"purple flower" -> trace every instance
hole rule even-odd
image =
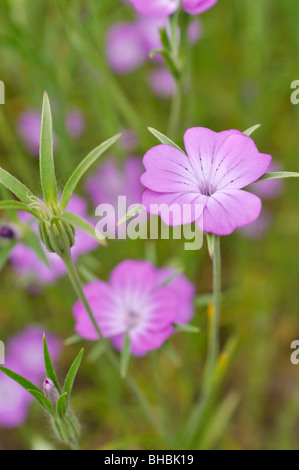
[[[160,67],[153,70],[150,74],[149,79],[149,83],[151,88],[156,95],[162,98],[167,98],[171,97],[175,94],[177,86],[175,80],[172,75],[166,67]]]
[[[66,270],[62,261],[58,255],[54,253],[50,253],[45,249],[46,256],[50,265],[50,269],[42,262],[33,249],[32,249],[23,243],[18,243],[13,249],[11,253],[11,261],[19,275],[30,281],[37,282],[40,284],[52,283],[60,277],[66,275]],[[97,248],[98,245],[96,241],[87,234],[77,229],[76,232],[76,239],[75,244],[71,251],[74,260],[76,261],[80,255],[91,251]],[[87,203],[83,198],[73,195],[67,209],[86,219],[87,211]],[[23,222],[32,220],[31,217],[26,214],[20,213],[20,217]],[[37,231],[37,227],[33,226],[33,230]]]
[[[264,199],[272,199],[277,197],[281,195],[283,191],[284,187],[283,181],[279,179],[272,179],[274,180],[269,180],[255,183],[250,186],[250,190],[259,196]],[[283,170],[279,162],[275,161],[272,161],[269,167],[268,172],[279,172]]]
[[[142,176],[141,181],[147,189],[143,194],[142,201],[148,212],[157,214],[161,212],[162,220],[170,225],[180,225],[195,222],[206,231],[219,235],[229,235],[237,228],[253,222],[260,214],[262,205],[260,200],[257,196],[242,189],[260,178],[267,170],[271,161],[271,155],[260,154],[252,139],[236,130],[225,131],[218,133],[205,128],[191,128],[184,134],[184,141],[187,155],[174,147],[167,145],[159,145],[149,150],[143,160],[146,171]],[[157,210],[157,206],[162,203],[170,206],[175,203],[181,210],[175,211],[171,222],[169,218],[169,211]],[[203,207],[203,213],[199,214],[195,209],[197,205]],[[186,206],[191,207],[188,211],[184,210]]]
[[[173,333],[173,323],[189,321],[193,314],[192,302],[194,295],[194,286],[182,275],[178,276],[175,280],[164,286],[164,284],[173,272],[172,270],[158,270],[150,262],[126,260],[119,264],[112,272],[108,283],[101,281],[96,281],[86,285],[84,290],[100,329],[104,337],[110,338],[116,349],[122,350],[125,334],[129,335],[131,346],[131,353],[137,356],[143,356],[151,350],[159,348]],[[87,340],[96,340],[98,336],[81,302],[77,302],[74,307],[73,312],[76,322],[75,331]]]
[[[79,138],[83,133],[85,129],[85,122],[84,118],[82,114],[79,110],[74,110],[70,112],[69,112],[66,119],[66,127],[69,135],[74,138]]]
[[[6,367],[18,373],[38,385],[39,385],[45,373],[44,368],[42,339],[43,337],[43,332],[41,328],[33,326],[25,330],[21,333],[13,337],[8,341],[6,351]],[[22,425],[26,419],[28,412],[28,408],[33,399],[26,390],[2,373],[0,373],[0,426],[6,428],[12,428]],[[59,338],[51,334],[47,333],[47,340],[51,355],[54,362],[57,360],[61,352],[62,344]]]
[[[20,135],[23,140],[26,147],[29,153],[33,154],[34,156],[38,156],[39,152],[40,140],[41,120],[41,116],[40,112],[32,110],[28,110],[23,113],[22,114],[19,119],[18,126],[18,130]]]
[[[106,42],[106,56],[111,67],[117,74],[128,74],[138,68],[149,59],[149,55],[152,50],[160,50],[162,47],[160,36],[160,30],[165,28],[170,34],[169,17],[154,17],[141,15],[133,22],[124,22],[113,25],[108,32]],[[198,21],[194,21],[189,25],[188,32],[188,36],[190,43],[194,44],[198,41],[201,35],[201,28]],[[163,62],[162,56],[156,54],[154,57],[155,62]]]
[[[18,123],[18,130],[19,134],[24,142],[26,148],[28,152],[34,156],[38,156],[39,154],[40,139],[41,123],[41,114],[39,111],[31,110],[26,110],[20,115]],[[74,110],[69,112],[66,119],[66,127],[69,135],[73,138],[78,138],[83,133],[85,125],[84,119],[80,111]],[[57,138],[54,133],[54,146],[57,141]]]
[[[159,16],[170,15],[174,13],[178,8],[180,4],[180,0],[128,0],[134,7],[139,13],[150,15],[155,15]],[[183,0],[183,6],[184,10],[190,14],[196,15],[201,13],[207,10],[216,4],[218,0]]]
[[[126,196],[128,206],[132,204],[140,203],[143,190],[140,180],[143,169],[141,159],[136,156],[132,156],[127,158],[123,166],[117,166],[115,162],[110,161],[105,163],[87,180],[86,191],[89,195],[95,206],[104,203],[110,204],[116,208],[118,201],[118,196]]]

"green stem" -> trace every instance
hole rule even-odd
[[[202,423],[205,418],[216,395],[218,387],[216,386],[215,375],[217,369],[220,346],[219,336],[221,309],[221,260],[220,237],[215,235],[214,239],[213,262],[213,309],[211,321],[210,334],[207,360],[203,376],[203,383],[201,396],[198,402],[192,410],[191,415],[188,421],[186,429],[183,436],[183,443],[186,448],[193,444],[194,437],[198,430],[198,429],[202,429]]]
[[[168,128],[168,136],[173,139],[177,139],[177,135],[179,130],[179,124],[181,115],[182,101],[182,85],[181,80],[177,80],[177,83],[176,88],[177,86],[176,92],[173,97],[172,102],[169,121]]]
[[[90,319],[99,337],[99,339],[105,346],[105,352],[110,362],[118,372],[120,370],[118,358],[111,349],[109,342],[103,336],[100,330],[87,299],[84,293],[79,275],[76,267],[69,251],[60,257],[65,264],[70,280],[79,299],[83,304]],[[165,435],[164,429],[156,419],[151,405],[137,384],[131,376],[127,374],[124,380],[126,381],[128,387],[135,396],[139,403],[144,413],[151,424],[155,428],[159,435]]]
[[[215,235],[214,240],[213,265],[213,308],[211,322],[209,344],[207,360],[204,376],[204,389],[208,389],[214,371],[218,360],[220,346],[219,341],[220,320],[221,312],[221,260],[220,237]]]

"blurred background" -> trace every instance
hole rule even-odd
[[[118,0],[2,0],[0,7],[0,78],[5,84],[6,103],[0,106],[0,164],[39,194],[38,163],[34,148],[34,138],[27,140],[35,121],[27,112],[40,113],[44,89],[48,91],[52,103],[55,135],[55,154],[58,183],[62,186],[72,170],[89,151],[104,140],[123,130],[127,138],[103,157],[102,165],[111,160],[121,167],[126,158],[133,154],[141,158],[147,149],[157,143],[145,127],[151,126],[166,134],[172,98],[156,92],[149,82],[149,77],[158,65],[149,60],[144,61],[128,74],[114,70],[107,52],[107,34],[117,22],[134,22],[137,16],[131,7]],[[298,285],[299,193],[297,180],[285,180],[265,197],[263,217],[254,230],[240,230],[222,240],[223,258],[223,309],[221,326],[223,346],[232,338],[237,338],[236,349],[219,399],[228,405],[213,410],[215,421],[208,436],[203,436],[200,445],[205,448],[236,449],[299,449],[299,366],[290,364],[291,342],[299,338],[298,317]],[[278,167],[288,171],[299,171],[298,145],[299,107],[291,104],[291,83],[299,77],[298,62],[299,36],[298,32],[299,4],[296,0],[219,0],[217,6],[200,16],[200,39],[190,47],[190,77],[184,99],[176,142],[181,143],[184,131],[190,126],[205,126],[217,131],[234,128],[244,130],[258,123],[263,125],[253,136],[260,151],[272,155]],[[65,343],[56,368],[62,378],[75,355],[84,344],[86,352],[73,394],[73,405],[83,426],[83,448],[158,449],[164,446],[144,419],[135,401],[94,344],[83,341],[73,344],[74,324],[71,309],[76,299],[67,278],[41,285],[27,276],[19,276],[11,260],[2,267],[0,289],[0,339],[5,342],[30,325],[36,325],[60,337]],[[201,328],[201,334],[177,334],[157,353],[131,362],[130,370],[148,397],[155,403],[160,399],[165,410],[176,409],[171,415],[172,428],[178,431],[198,393],[206,349],[207,305],[211,288],[211,262],[205,245],[198,253],[184,251],[183,241],[116,241],[109,241],[109,248],[100,248],[81,257],[78,266],[87,281],[89,271],[105,281],[113,267],[125,258],[152,259],[158,266],[179,265],[197,288],[196,313],[192,323]],[[0,449],[29,449],[59,447],[51,438],[51,431],[37,405],[33,404],[24,423],[12,429],[0,428]],[[93,202],[83,181],[78,194],[89,201],[90,215],[94,214]]]

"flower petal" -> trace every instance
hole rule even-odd
[[[186,12],[192,15],[196,15],[202,13],[207,10],[214,6],[217,2],[219,0],[183,0],[183,7]]]
[[[174,147],[162,144],[151,148],[145,155],[143,161],[146,171],[142,176],[141,179],[142,184],[149,189],[158,192],[168,193],[181,192],[193,192],[198,190],[198,182],[194,171],[187,156],[185,154]]]
[[[139,13],[156,16],[164,16],[173,14],[177,9],[181,0],[129,0],[129,1]]]
[[[236,228],[244,226],[256,220],[260,216],[262,205],[261,200],[255,195],[246,191],[238,190],[223,190],[212,195],[209,199],[203,214],[203,227],[205,232],[210,232],[219,235],[230,235]]]
[[[189,192],[185,193],[177,193],[165,194],[156,192],[149,190],[145,190],[142,196],[142,203],[145,207],[148,213],[156,215],[160,215],[161,218],[166,225],[177,226],[191,223],[201,218],[201,216],[208,198],[198,193],[193,193]]]

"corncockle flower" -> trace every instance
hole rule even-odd
[[[38,382],[43,378],[44,374],[43,345],[43,330],[38,326],[31,326],[20,333],[12,337],[7,343],[7,356],[6,361],[9,367],[19,374],[24,376],[33,382]],[[62,350],[62,343],[59,337],[46,332],[48,345],[53,361],[56,362]],[[14,365],[14,367],[11,366],[11,361]]]
[[[250,190],[256,194],[260,197],[264,199],[272,199],[278,197],[282,194],[284,187],[284,182],[280,179],[272,179],[274,180],[263,181],[255,183],[250,186]],[[280,163],[276,161],[272,161],[269,167],[269,172],[282,172],[282,167]]]
[[[253,222],[260,215],[262,204],[260,198],[253,194],[242,189],[259,179],[267,170],[271,161],[271,156],[259,152],[253,140],[249,137],[236,130],[225,131],[217,133],[205,128],[198,127],[187,130],[184,136],[184,141],[187,154],[172,146],[162,144],[150,149],[144,157],[143,161],[146,171],[141,177],[141,181],[147,189],[143,192],[142,202],[148,212],[161,215],[162,220],[169,225],[180,225],[195,222],[205,231],[219,235],[229,235],[237,228]],[[157,207],[162,203],[166,204],[169,208],[173,203],[180,207],[182,211],[174,211],[173,217],[169,221],[169,212]],[[184,205],[193,208],[202,205],[203,211],[200,216],[196,210],[184,210]]]
[[[69,135],[74,138],[79,138],[83,133],[85,129],[85,122],[84,118],[82,114],[79,110],[74,110],[70,112],[69,112],[66,118],[66,127]]]
[[[37,111],[33,110],[28,110],[23,112],[19,118],[18,125],[18,130],[21,137],[26,147],[28,152],[37,157],[39,153],[40,142],[41,124],[41,113]],[[76,138],[80,137],[84,130],[85,126],[85,122],[83,116],[81,112],[77,110],[72,110],[74,111],[69,112],[66,118],[66,123],[65,121],[66,128],[70,137]],[[54,136],[54,147],[57,140],[55,134]]]
[[[136,156],[131,156],[127,158],[122,166],[117,166],[115,162],[109,161],[100,166],[87,181],[86,186],[86,191],[89,195],[95,207],[103,203],[110,204],[116,208],[117,206],[119,196],[126,196],[128,205],[140,203],[143,190],[140,180],[143,170],[142,162],[140,158]]]
[[[50,378],[46,378],[43,383],[43,388],[45,396],[48,398],[53,405],[54,406],[56,406],[57,402],[58,399],[60,395],[53,382]]]
[[[143,14],[162,16],[167,15],[171,15],[178,9],[180,4],[180,0],[128,0],[134,7],[137,11]],[[194,15],[200,14],[209,9],[216,4],[218,0],[183,0],[183,9],[188,13]]]
[[[194,287],[182,274],[167,284],[167,280],[173,272],[172,270],[159,270],[150,263],[145,261],[138,261],[126,260],[121,263],[112,271],[108,283],[101,281],[96,281],[86,285],[84,291],[93,312],[94,317],[104,337],[110,338],[116,349],[121,350],[123,346],[125,336],[128,335],[130,340],[131,353],[137,356],[143,356],[151,350],[159,348],[172,334],[174,330],[173,325],[178,322],[189,321],[193,314],[192,302],[194,295]],[[88,316],[83,304],[79,301],[75,305],[73,311],[76,322],[75,330],[82,337],[89,340],[98,340],[98,335]]]
[[[50,267],[46,266],[38,256],[35,251],[24,243],[21,242],[16,245],[11,252],[10,259],[20,276],[36,283],[42,284],[51,283],[66,274],[66,268],[60,257],[55,253],[51,253],[45,250],[45,255],[48,260]],[[82,254],[90,252],[98,247],[98,243],[86,233],[76,228],[76,242],[71,250],[74,260],[77,260]],[[83,198],[73,195],[67,209],[71,211],[85,219],[87,218],[87,203]],[[20,218],[23,223],[32,222],[33,218],[28,213],[20,213]],[[37,231],[37,226],[33,225],[32,229]]]
[[[177,86],[175,80],[173,76],[167,68],[163,67],[159,67],[151,71],[149,78],[149,84],[153,92],[158,96],[162,98],[168,98],[173,96],[176,92]]]
[[[10,240],[15,240],[17,237],[17,233],[14,227],[10,225],[4,225],[0,227],[0,238],[2,238]]]
[[[21,333],[13,337],[7,342],[6,355],[6,366],[19,374],[23,375],[33,382],[38,384],[44,375],[43,349],[42,345],[43,331],[37,326],[28,328]],[[0,372],[0,427],[9,428],[13,428],[19,426],[24,423],[27,417],[29,405],[34,400],[22,387],[4,374]],[[46,334],[50,341],[48,345],[54,362],[57,360],[61,352],[62,344],[59,338],[50,334]]]
[[[165,29],[169,32],[169,17],[153,17],[140,15],[134,22],[127,22],[117,23],[112,26],[108,32],[106,42],[106,56],[111,67],[117,74],[128,74],[138,68],[149,59],[149,55],[152,50],[159,50],[163,49],[160,36],[160,30]],[[188,37],[191,44],[195,44],[200,39],[201,33],[201,27],[199,21],[195,20],[190,23],[188,30]],[[153,58],[156,62],[162,62],[163,60],[159,54],[155,54]]]

